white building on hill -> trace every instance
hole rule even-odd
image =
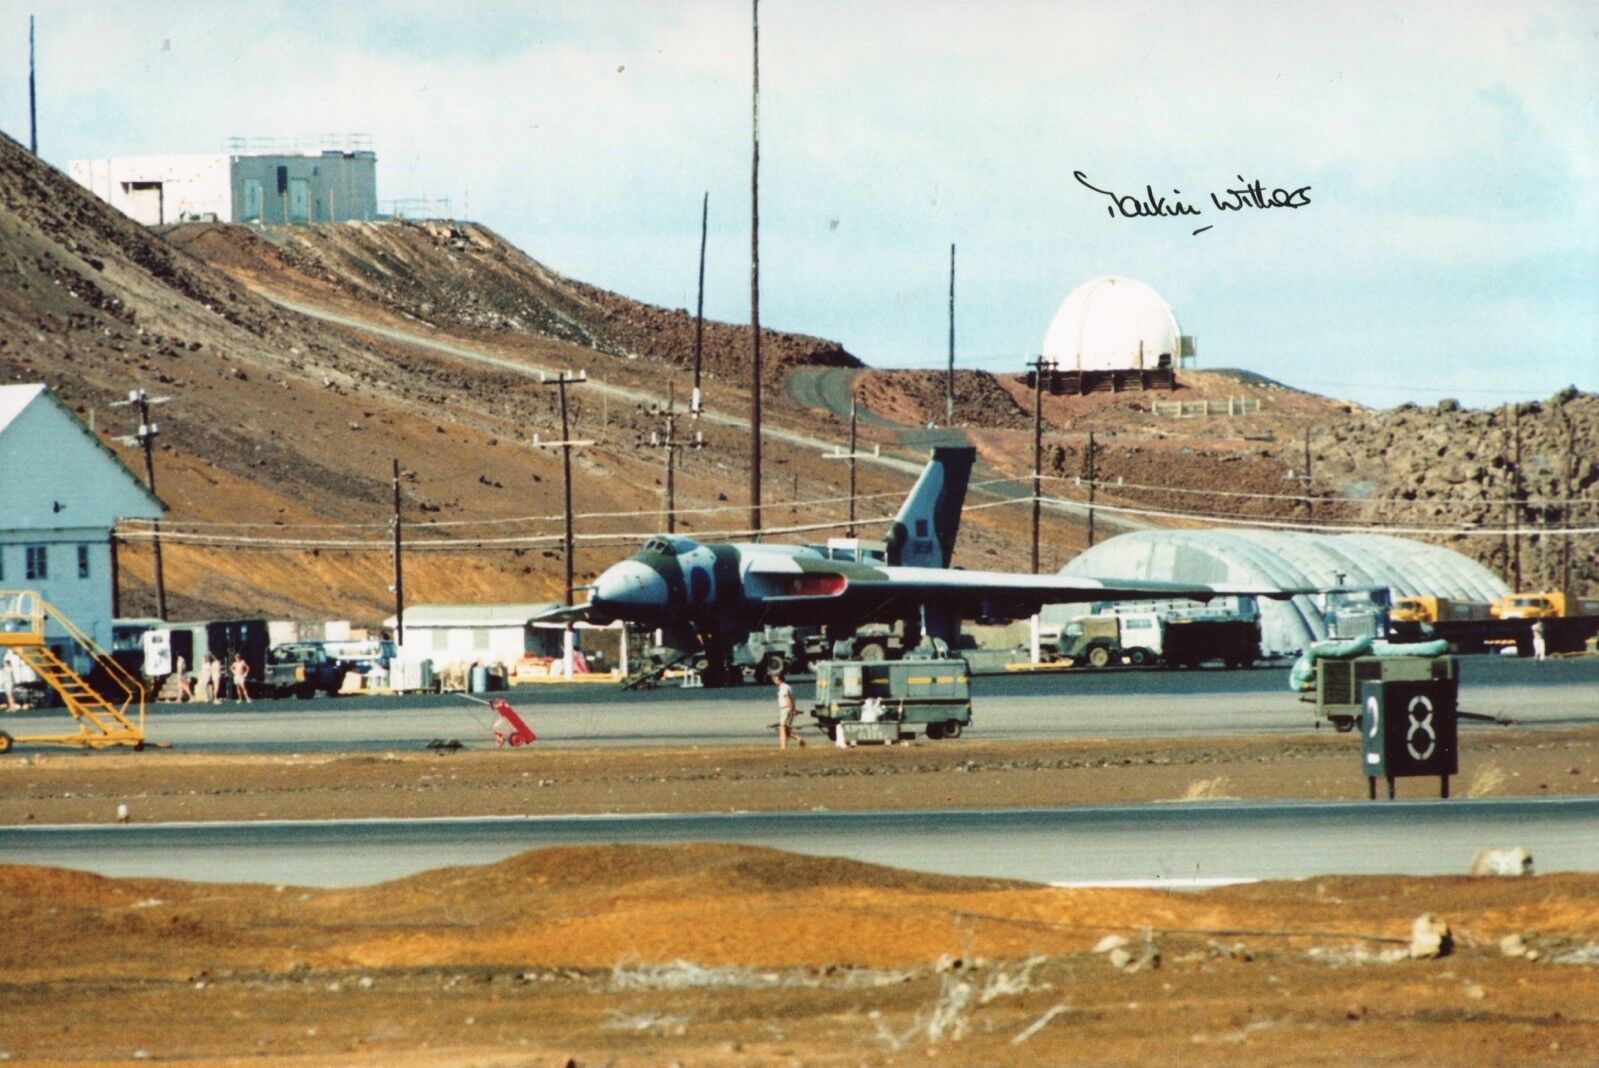
[[[41,384],[0,385],[0,589],[37,591],[105,650],[112,648],[116,574],[110,535],[120,519],[159,519],[166,508],[74,414]],[[64,634],[53,628],[50,644],[80,666],[83,662]]]
[[[377,217],[376,156],[371,150],[328,149],[319,154],[205,155],[142,156],[70,161],[67,173],[78,183],[143,225],[157,225],[187,221],[278,224],[369,220]]]

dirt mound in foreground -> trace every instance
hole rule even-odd
[[[740,847],[632,847],[544,850],[440,884],[440,872],[355,891],[98,879],[33,868],[0,868],[0,919],[19,936],[0,945],[8,1005],[7,1053],[88,1064],[153,1059],[332,1064],[592,1064],[827,1065],[939,1063],[1186,1063],[1240,1065],[1401,1059],[1416,1063],[1585,1063],[1599,1038],[1599,987],[1588,981],[1599,954],[1599,876],[1517,878],[1319,878],[1181,893],[978,885]],[[1431,910],[1451,926],[1453,953],[1439,960],[1409,960],[1411,920]],[[561,888],[538,892],[505,878],[561,868]],[[766,889],[721,876],[745,864],[783,877]],[[1091,950],[1108,934],[1122,938],[1121,956]]]

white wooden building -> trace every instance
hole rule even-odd
[[[552,603],[515,603],[511,604],[427,604],[407,605],[404,614],[404,641],[399,648],[400,659],[411,661],[432,660],[436,669],[470,664],[515,664],[525,655],[560,656],[562,640],[558,631],[552,638],[530,625],[533,618],[557,606]],[[393,630],[396,621],[391,615],[384,624]]]
[[[116,577],[111,544],[112,527],[121,519],[159,519],[166,508],[62,402],[40,384],[0,385],[0,589],[34,589],[104,649],[111,649]],[[51,630],[51,645],[84,663],[62,632]]]

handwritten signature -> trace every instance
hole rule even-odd
[[[1121,194],[1092,185],[1082,171],[1073,171],[1074,178],[1084,187],[1109,198],[1108,213],[1112,217],[1131,218],[1201,216],[1204,210],[1180,199],[1181,191],[1173,189],[1173,199],[1155,194],[1151,185],[1146,185],[1145,195]],[[1298,209],[1310,205],[1309,185],[1290,190],[1279,188],[1267,189],[1260,180],[1251,181],[1238,174],[1239,188],[1228,188],[1223,196],[1213,192],[1208,196],[1215,209],[1222,212],[1277,208]],[[1192,231],[1196,235],[1212,228],[1214,224],[1208,224]]]

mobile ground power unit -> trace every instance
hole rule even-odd
[[[1438,681],[1458,685],[1458,662],[1454,656],[1439,656],[1408,656],[1386,657],[1364,656],[1347,659],[1324,658],[1316,661],[1315,699],[1317,718],[1329,720],[1338,731],[1349,731],[1362,720],[1361,684],[1366,682],[1401,683]]]
[[[971,721],[970,670],[964,658],[883,660],[823,660],[814,665],[816,680],[813,716],[829,738],[857,741],[894,741],[911,738],[921,729],[929,739],[957,738]]]

